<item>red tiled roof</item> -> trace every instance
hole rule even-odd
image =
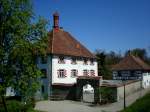
[[[137,57],[130,55],[128,56],[127,56],[117,64],[112,67],[112,70],[150,70],[150,66],[147,64],[142,60],[138,57]]]
[[[95,55],[94,55],[87,49],[78,41],[71,35],[67,32],[62,30],[63,29],[53,29],[52,31],[48,33],[48,44],[47,53],[54,54],[64,55],[75,56],[81,57],[96,58]]]

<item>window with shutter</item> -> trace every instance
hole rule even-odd
[[[88,70],[83,70],[83,76],[88,76],[89,72],[88,74]]]
[[[71,72],[71,77],[73,78],[77,76],[78,72],[78,70],[74,69],[72,69]]]
[[[67,71],[64,69],[60,69],[56,72],[58,73],[58,78],[63,78],[67,77]]]
[[[94,70],[90,70],[90,74],[91,76],[95,76],[95,71]]]

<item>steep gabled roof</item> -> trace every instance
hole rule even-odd
[[[127,56],[117,64],[112,67],[112,70],[150,70],[150,66],[147,64],[142,60],[138,57],[137,57],[130,55],[128,56]]]
[[[49,31],[48,38],[48,44],[47,53],[55,54],[64,55],[75,56],[80,57],[95,58],[96,58],[95,55],[94,55],[87,49],[78,41],[70,34],[68,32],[64,31],[61,29],[53,29],[50,33]]]

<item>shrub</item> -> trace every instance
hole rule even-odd
[[[43,95],[44,100],[48,100],[48,94],[46,93],[44,94]]]
[[[8,104],[6,104],[7,106],[7,110],[10,112],[21,112],[23,106],[19,101],[11,100],[13,101],[9,101],[5,102]],[[5,112],[5,110],[3,106],[1,105],[3,107],[0,107],[0,112]]]
[[[12,100],[6,102],[7,106],[7,108],[8,112],[38,112],[33,109],[33,108],[35,105],[35,100],[32,101],[32,98],[31,101],[32,102],[25,104],[21,103],[20,101]],[[0,112],[5,112],[4,106],[1,104],[0,107]]]
[[[116,101],[116,89],[111,87],[101,87],[100,90],[101,98],[103,101],[103,102],[107,103],[111,102],[111,103]]]

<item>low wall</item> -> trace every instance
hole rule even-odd
[[[132,81],[130,82],[125,85],[125,90],[126,96],[127,96],[131,94],[134,92],[135,92],[141,89],[141,81]],[[117,88],[117,101],[123,98],[124,98],[124,86],[122,85],[118,87]]]

